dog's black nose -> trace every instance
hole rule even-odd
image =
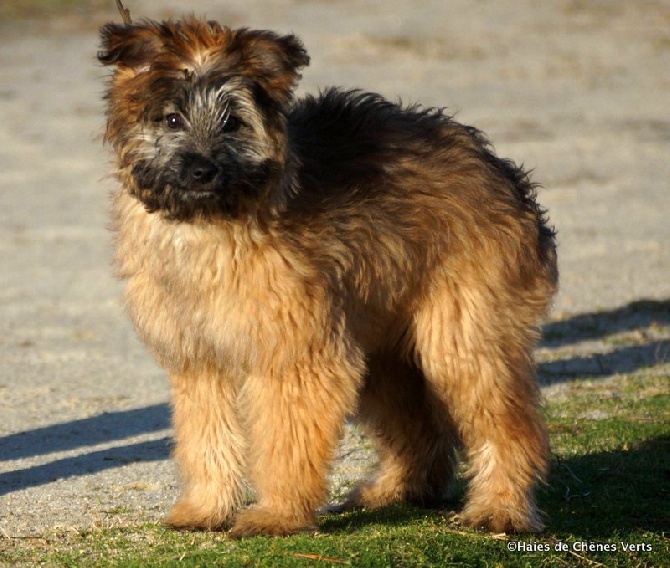
[[[184,158],[183,178],[188,182],[194,184],[205,185],[212,181],[218,173],[218,168],[214,163],[205,157],[199,154],[190,154]]]

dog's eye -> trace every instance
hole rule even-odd
[[[222,125],[222,129],[224,133],[228,133],[233,132],[239,129],[242,123],[238,118],[232,115],[228,115],[224,120]]]
[[[164,122],[167,128],[171,130],[182,130],[185,126],[183,117],[178,113],[169,113],[164,117]]]

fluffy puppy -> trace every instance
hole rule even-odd
[[[126,281],[125,303],[140,336],[171,379],[177,461],[183,478],[183,493],[167,518],[174,527],[217,529],[232,526],[231,536],[284,535],[314,527],[316,510],[327,498],[326,474],[347,415],[355,415],[374,439],[380,456],[380,471],[351,495],[346,506],[375,508],[396,502],[427,502],[442,497],[453,477],[457,447],[468,462],[469,487],[461,517],[466,524],[496,531],[536,531],[542,528],[532,493],[547,469],[547,435],[539,410],[533,358],[539,322],[548,309],[557,281],[554,238],[525,171],[495,156],[481,132],[456,122],[439,110],[400,106],[371,93],[333,89],[295,101],[293,88],[309,58],[296,36],[231,28],[189,17],[181,21],[129,23],[102,27],[101,63],[115,67],[109,86],[106,140],[115,151],[118,187],[111,200],[118,275]],[[246,480],[255,488],[257,504],[240,512]]]

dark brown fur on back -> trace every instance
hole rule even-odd
[[[295,101],[292,90],[308,57],[298,38],[249,29],[231,30],[216,23],[193,19],[104,26],[99,61],[116,67],[108,92],[107,141],[116,151],[116,174],[120,182],[112,207],[118,273],[127,283],[125,303],[141,338],[171,376],[176,458],[184,481],[183,493],[167,519],[174,527],[232,528],[231,536],[287,534],[314,526],[316,510],[327,497],[326,473],[346,417],[355,414],[377,445],[381,463],[377,475],[354,491],[344,506],[378,507],[400,501],[427,502],[442,498],[453,480],[457,447],[468,462],[469,488],[461,518],[466,523],[496,531],[541,529],[533,488],[545,473],[548,445],[540,410],[532,356],[539,325],[555,292],[557,276],[554,239],[526,171],[494,155],[484,135],[435,109],[399,106],[371,93],[333,89]],[[246,480],[255,488],[257,505],[240,512]]]

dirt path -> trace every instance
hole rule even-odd
[[[500,154],[525,163],[546,188],[539,196],[559,231],[562,289],[556,303],[555,318],[540,353],[542,376],[559,386],[572,377],[591,374],[602,379],[647,366],[668,374],[670,310],[670,111],[670,5],[666,2],[623,3],[564,1],[441,2],[362,1],[225,3],[197,0],[190,8],[226,23],[295,32],[302,37],[313,59],[300,88],[307,92],[329,84],[358,86],[407,100],[448,107],[462,120],[487,131]],[[110,11],[98,21],[61,20],[0,26],[0,435],[0,541],[62,528],[152,520],[161,517],[176,495],[176,478],[168,457],[170,437],[166,381],[136,340],[119,306],[120,285],[110,276],[110,239],[106,230],[107,156],[98,139],[103,125],[103,70],[95,64],[96,26],[118,17],[110,0]],[[366,466],[365,455],[354,431],[342,450],[346,459],[335,477],[339,489]],[[134,17],[179,15],[179,2],[126,1]],[[629,337],[624,347],[606,339],[615,334]]]

